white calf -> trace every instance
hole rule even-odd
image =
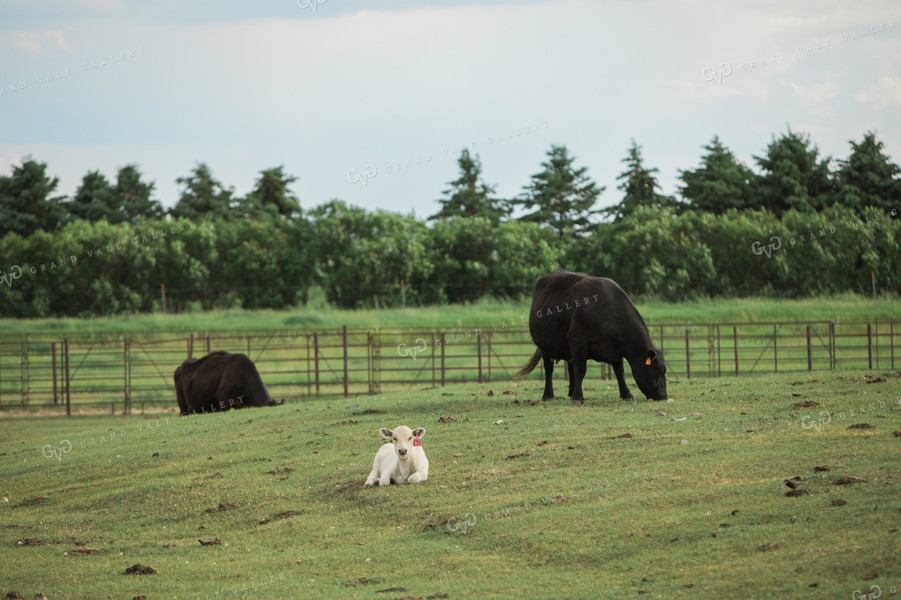
[[[424,452],[420,441],[425,432],[424,428],[411,429],[405,426],[398,426],[393,431],[386,428],[379,429],[380,436],[388,440],[392,440],[392,444],[385,444],[380,448],[375,457],[372,470],[363,487],[372,487],[377,481],[380,486],[387,486],[391,484],[418,483],[427,479],[429,464]]]

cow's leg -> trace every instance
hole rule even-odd
[[[235,408],[241,408],[247,405],[243,402],[242,387],[225,381],[225,377],[218,387],[215,400],[216,410],[221,411],[226,411]]]
[[[573,404],[584,404],[584,399],[582,387],[583,380],[587,372],[587,359],[583,357],[578,358],[574,355],[571,362],[573,366],[573,374],[574,384],[573,393],[571,397]]]
[[[426,479],[426,476],[420,472],[416,472],[412,474],[407,478],[407,483],[418,483]]]
[[[187,415],[189,412],[189,407],[185,398],[180,382],[176,381],[176,389],[177,401],[180,411],[180,415]]]
[[[617,379],[619,387],[620,398],[625,401],[629,401],[634,400],[626,383],[624,373],[623,362],[622,357],[616,361],[612,363],[613,369]]]
[[[573,404],[584,404],[584,399],[582,387],[583,380],[587,371],[588,352],[587,343],[579,337],[570,335],[570,348],[571,358],[569,365],[571,397]]]
[[[553,399],[554,395],[552,378],[553,376],[554,360],[545,354],[543,354],[543,364],[545,372],[545,387],[542,400],[546,400]]]
[[[364,487],[370,487],[374,485],[379,479],[379,471],[381,463],[381,458],[377,452],[375,459],[374,457],[372,472],[371,472],[364,483]]]

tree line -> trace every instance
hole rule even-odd
[[[0,315],[13,318],[160,311],[164,284],[170,311],[221,307],[282,308],[305,302],[312,288],[321,288],[330,304],[345,308],[399,306],[403,280],[408,304],[467,302],[484,297],[517,298],[529,293],[539,275],[559,267],[608,276],[618,281],[631,295],[674,300],[706,296],[772,295],[794,297],[850,291],[868,293],[872,271],[881,290],[901,290],[901,191],[900,168],[892,162],[874,133],[866,133],[843,161],[820,156],[808,136],[790,131],[772,140],[752,171],[714,136],[696,168],[679,172],[679,197],[662,195],[654,169],[646,166],[639,146],[633,141],[617,181],[623,200],[607,209],[594,206],[606,188],[597,185],[564,146],[551,146],[545,161],[517,198],[500,199],[483,179],[481,161],[464,148],[458,160],[460,175],[441,196],[439,211],[426,220],[382,210],[368,211],[336,199],[304,211],[289,186],[297,180],[279,167],[261,171],[252,191],[242,198],[219,182],[204,163],[179,180],[180,199],[167,211],[152,196],[154,183],[144,181],[136,164],[121,168],[113,182],[97,171],[87,173],[72,199],[53,195],[59,181],[47,174],[47,165],[28,158],[0,180]]]

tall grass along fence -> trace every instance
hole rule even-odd
[[[0,408],[31,408],[109,407],[110,411],[130,412],[148,405],[175,405],[173,373],[183,360],[217,350],[246,353],[256,364],[273,397],[289,400],[325,396],[348,396],[438,386],[456,382],[508,382],[535,351],[526,326],[518,322],[513,326],[459,329],[401,328],[228,332],[197,334],[136,333],[113,336],[86,334],[51,340],[32,335],[0,338]],[[895,369],[899,345],[899,320],[836,322],[832,321],[698,324],[655,324],[648,326],[655,344],[665,352],[669,379],[781,372],[845,369]],[[613,379],[609,365],[589,362],[588,379]],[[554,376],[564,381],[567,371],[560,362]],[[540,366],[530,377],[538,382],[544,378]]]

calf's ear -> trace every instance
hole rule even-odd
[[[652,363],[655,359],[657,355],[656,351],[652,349],[648,353],[645,362],[646,365],[651,365]]]
[[[419,437],[420,438],[424,435],[426,431],[425,429],[420,427],[413,430],[413,433],[415,437]]]
[[[393,434],[392,430],[386,428],[382,428],[378,431],[382,437],[390,440],[393,436]]]

